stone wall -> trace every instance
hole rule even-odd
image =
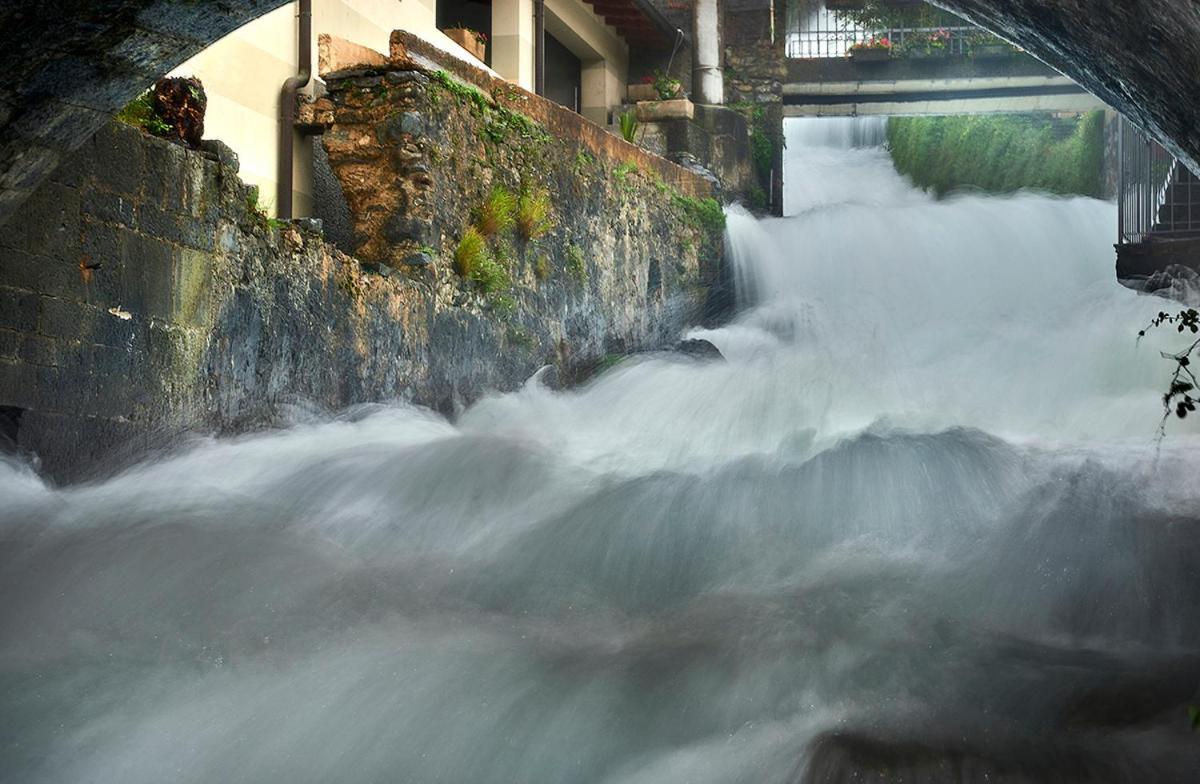
[[[617,172],[561,140],[540,147],[540,170],[552,175],[558,222],[552,238],[514,252],[504,305],[457,280],[447,260],[481,178],[500,181],[510,176],[504,143],[493,167],[463,145],[478,121],[471,108],[447,98],[420,122],[444,156],[422,197],[439,216],[429,237],[440,248],[428,265],[401,273],[352,259],[300,224],[274,224],[256,209],[255,192],[215,160],[115,124],[93,137],[32,196],[0,233],[0,429],[55,478],[72,479],[111,472],[153,447],[171,444],[183,431],[237,432],[276,422],[291,402],[334,410],[354,403],[404,398],[448,411],[490,389],[513,389],[543,364],[555,364],[568,376],[614,352],[670,344],[685,326],[700,319],[710,286],[719,279],[719,238],[701,230],[645,170]],[[370,245],[387,257],[386,245]]]
[[[774,41],[771,37],[771,9],[779,15],[784,4],[765,3],[760,0],[731,0],[724,5],[724,63],[726,103],[736,108],[745,115],[750,125],[750,142],[756,178],[763,207],[768,207],[776,214],[782,214],[783,170],[783,85],[788,73],[782,36],[778,31]],[[776,31],[784,30],[781,15],[777,20]]]

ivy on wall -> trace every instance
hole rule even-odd
[[[895,117],[888,120],[888,145],[897,170],[940,197],[959,189],[976,189],[997,195],[1025,189],[1036,189],[1062,195],[1104,197],[1104,112],[1096,111],[1077,118],[1062,119],[1046,115],[982,115],[935,117]]]

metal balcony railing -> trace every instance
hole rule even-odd
[[[962,55],[969,52],[969,38],[980,33],[980,28],[962,23],[937,26],[898,27],[870,31],[857,25],[855,19],[843,11],[826,8],[823,0],[790,0],[788,8],[787,31],[785,35],[786,55],[790,58],[808,59],[846,57],[853,46],[874,37],[887,37],[894,47],[902,50],[915,40],[925,40],[933,33],[943,30],[949,34],[946,50],[950,55]],[[947,14],[947,22],[955,19]]]
[[[1119,133],[1118,219],[1120,244],[1136,244],[1155,238],[1200,237],[1200,180],[1159,144],[1123,117]]]

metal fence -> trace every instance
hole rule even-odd
[[[944,30],[949,34],[946,50],[950,55],[963,55],[969,51],[969,38],[980,33],[980,28],[968,25],[928,27],[895,28],[880,30],[868,30],[858,26],[853,18],[842,11],[826,8],[823,2],[812,2],[808,0],[791,0],[788,7],[788,27],[785,37],[786,57],[805,59],[846,57],[853,46],[874,37],[887,37],[895,48],[904,49],[915,40],[927,40],[931,34]]]
[[[1168,151],[1126,119],[1121,118],[1119,135],[1118,215],[1120,244],[1135,244],[1156,237],[1200,236],[1200,180],[1185,166],[1179,163]]]

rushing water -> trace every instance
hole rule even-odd
[[[1113,205],[1032,195],[932,201],[893,173],[868,129],[802,124],[790,130],[789,219],[758,221],[735,210],[729,233],[745,310],[729,327],[692,333],[721,347],[726,363],[661,355],[629,360],[582,389],[558,394],[538,384],[478,403],[453,422],[405,406],[369,407],[269,435],[196,443],[100,484],[50,490],[22,466],[0,464],[0,780],[17,782],[647,782],[1193,782],[1200,767],[1200,739],[1188,733],[1185,707],[1200,685],[1200,457],[1193,423],[1172,423],[1161,447],[1155,439],[1172,335],[1133,336],[1165,304],[1119,287],[1112,278]]]

